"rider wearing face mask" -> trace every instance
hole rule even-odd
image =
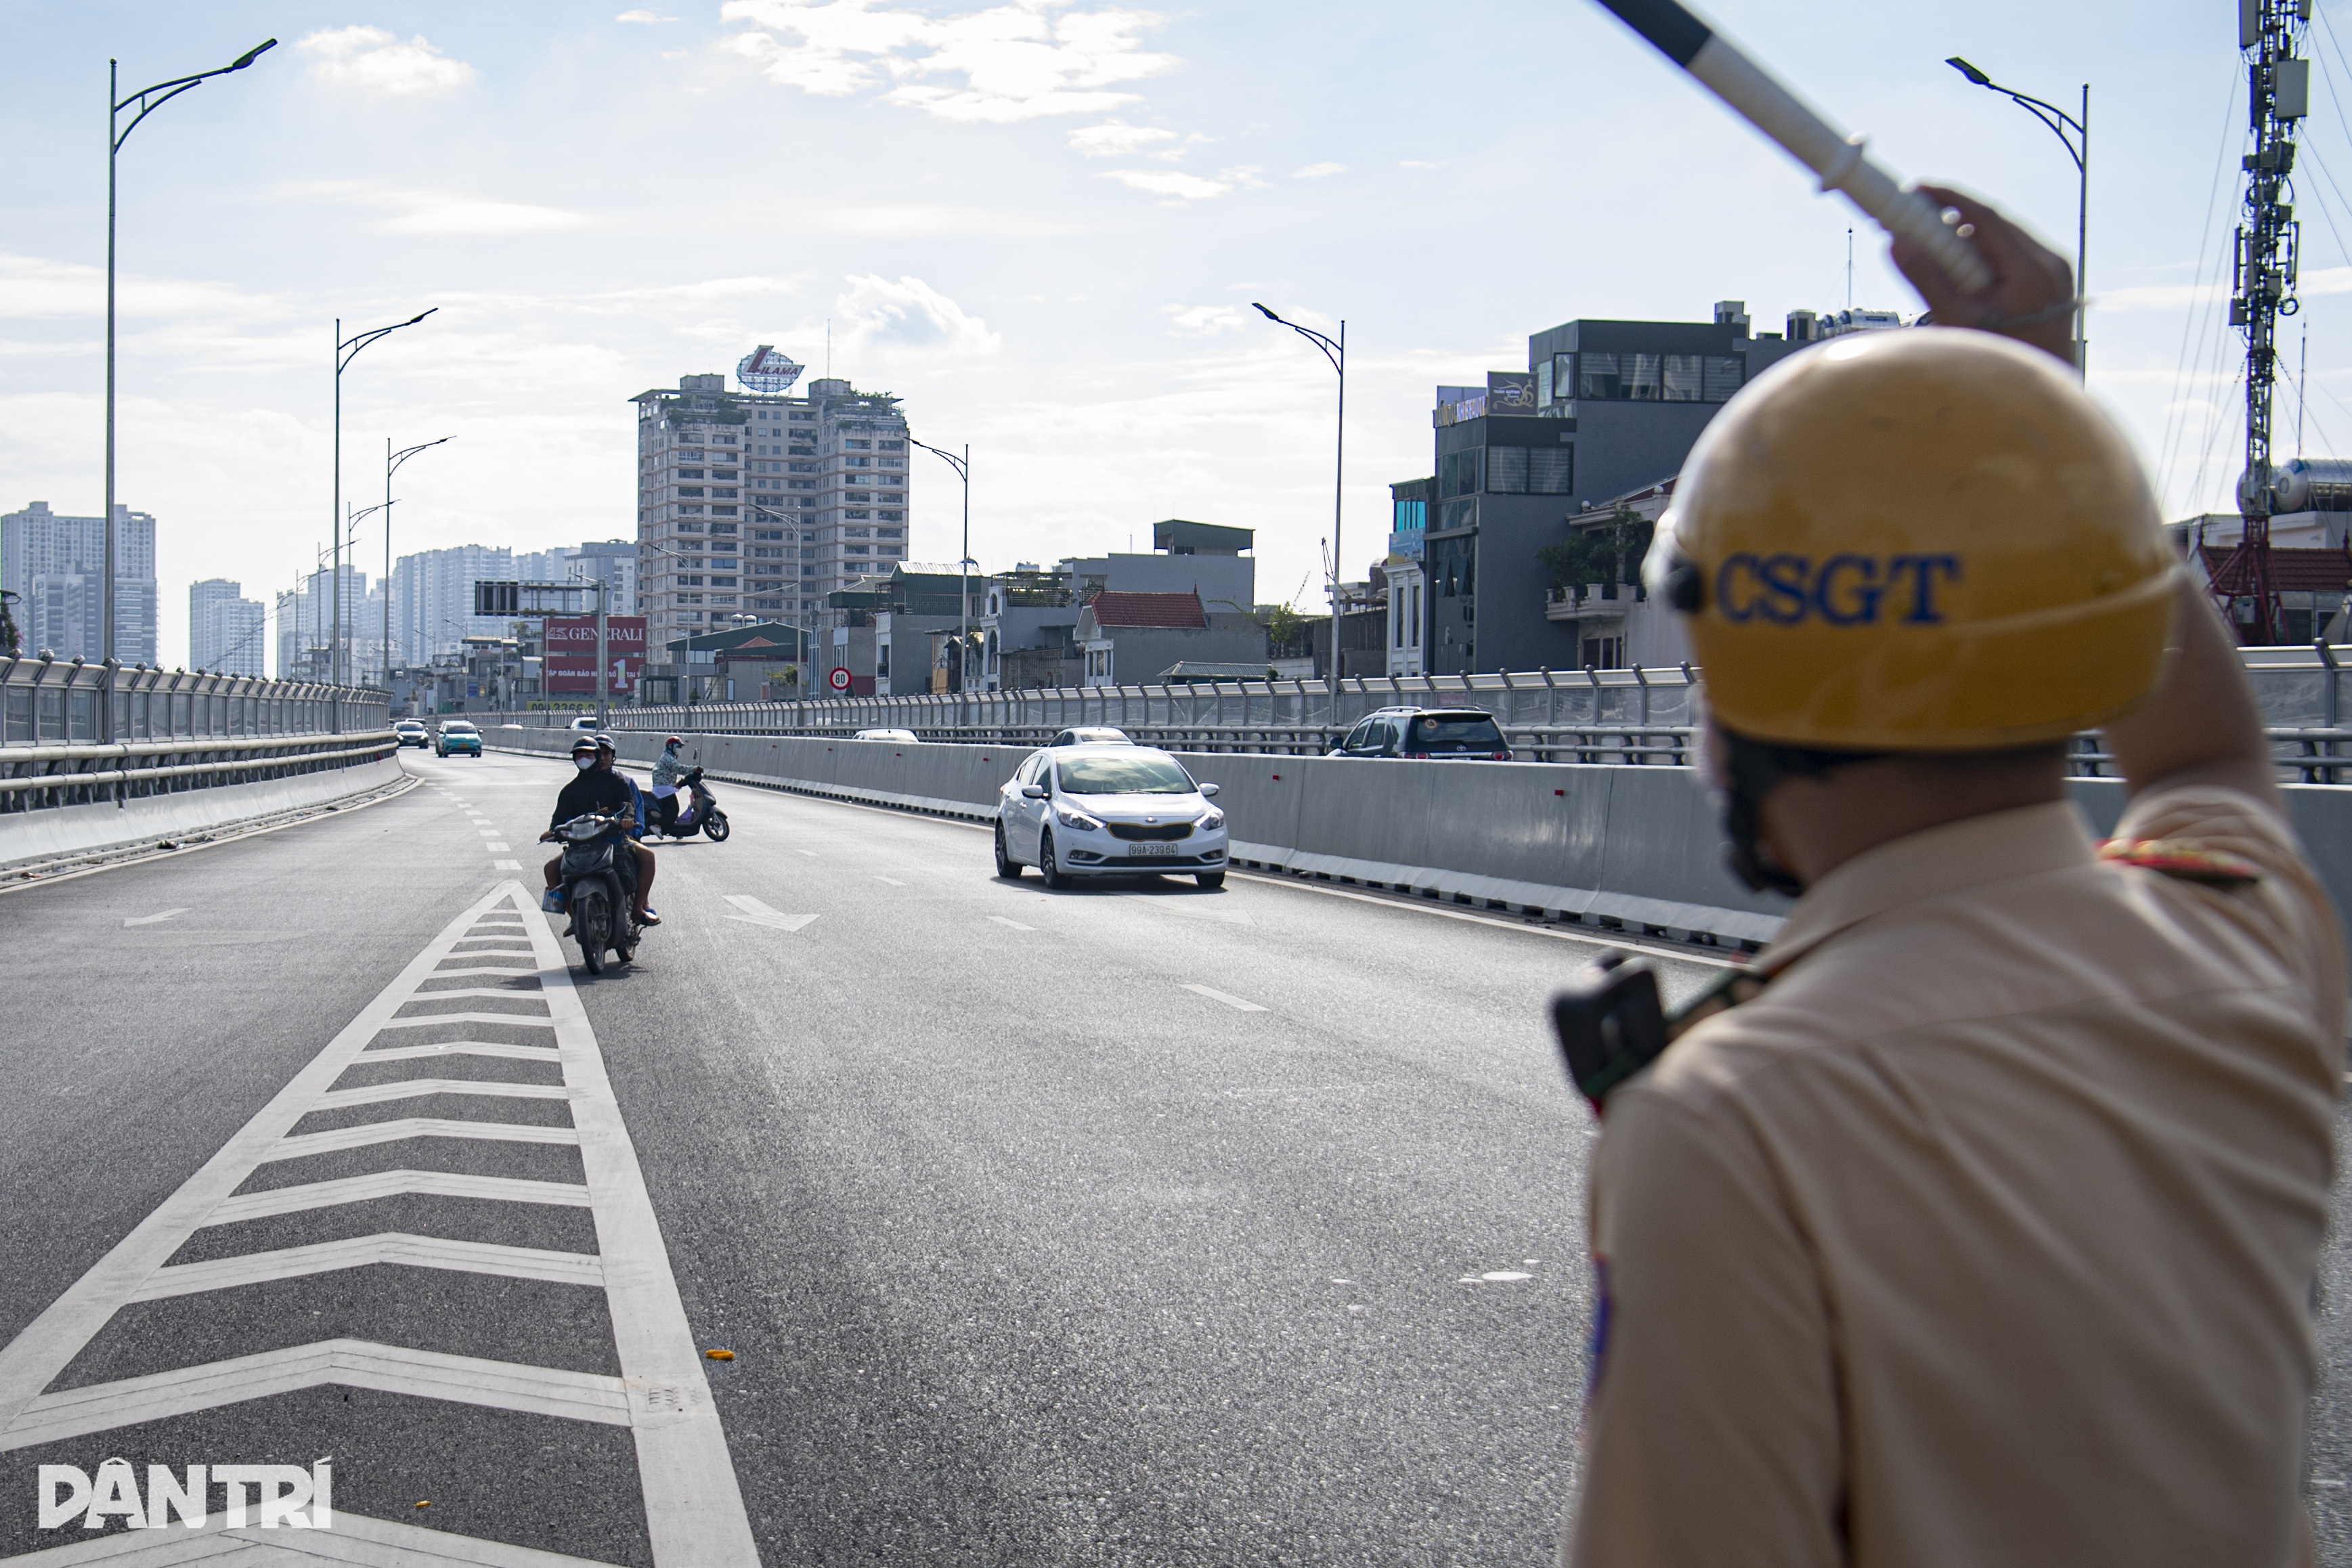
[[[635,805],[631,784],[607,765],[600,766],[600,750],[595,738],[583,734],[574,741],[570,756],[577,773],[561,790],[550,823],[548,837],[563,823],[583,815],[622,815],[634,819]],[[647,854],[641,857],[637,895],[639,923],[648,923],[643,905],[648,878],[641,868],[652,858]],[[561,851],[544,865],[546,885],[551,890],[560,886],[562,858]]]
[[[657,824],[662,832],[669,833],[675,830],[679,810],[679,781],[688,769],[679,753],[684,742],[679,736],[672,735],[666,739],[663,753],[653,771],[651,790]]]

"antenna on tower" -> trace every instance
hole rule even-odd
[[[2273,568],[2269,526],[2278,499],[2272,449],[2273,401],[2277,371],[2276,327],[2280,317],[2295,315],[2299,234],[2291,202],[2297,122],[2308,113],[2310,62],[2298,55],[2312,0],[2240,0],[2240,44],[2249,73],[2251,150],[2241,160],[2246,181],[2242,217],[2235,237],[2230,323],[2242,331],[2246,344],[2246,463],[2237,489],[2242,527],[2239,543],[2219,561],[2205,553],[2210,591],[2242,644],[2274,646],[2284,633],[2284,616]]]

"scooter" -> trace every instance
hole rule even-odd
[[[704,770],[698,765],[681,775],[679,782],[688,804],[666,824],[663,818],[669,814],[657,810],[649,816],[649,828],[673,838],[689,837],[699,832],[714,842],[724,842],[731,831],[729,821],[704,780]]]
[[[560,825],[551,836],[562,845],[559,879],[563,908],[568,909],[585,969],[591,974],[602,973],[608,947],[623,963],[632,962],[642,931],[632,916],[636,872],[635,855],[621,852],[627,843],[626,818],[619,815],[585,814]]]

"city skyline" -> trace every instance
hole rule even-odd
[[[184,584],[217,574],[276,591],[329,540],[326,337],[335,317],[355,331],[438,311],[369,352],[345,376],[344,494],[381,500],[380,442],[453,441],[399,475],[392,552],[480,542],[523,549],[634,533],[632,393],[729,369],[756,344],[907,400],[918,438],[973,453],[972,552],[987,564],[1085,552],[1155,517],[1181,514],[1256,530],[1269,596],[1316,607],[1331,502],[1329,368],[1247,306],[1350,331],[1347,575],[1360,578],[1393,482],[1426,466],[1429,388],[1515,367],[1528,323],[1598,318],[1702,321],[1712,300],[1743,298],[1759,321],[1845,303],[1848,213],[1596,7],[1507,5],[1471,16],[1208,8],[1163,15],[1087,4],[973,8],[705,4],[550,18],[423,3],[366,14],[132,4],[7,13],[14,49],[0,122],[28,156],[0,171],[0,190],[26,220],[0,258],[0,477],[15,496],[97,510],[104,160],[92,124],[110,53],[140,82],[219,64],[272,33],[285,47],[165,108],[123,152],[121,492],[163,515],[162,647],[184,647]],[[1750,0],[1716,16],[1905,173],[1984,189],[2052,239],[2071,238],[2074,171],[2046,131],[1942,64],[1954,52],[2061,102],[2091,76],[2101,139],[2091,187],[2093,386],[2124,418],[2178,515],[2216,505],[2232,479],[2229,344],[2211,280],[2233,201],[2200,188],[2230,149],[2239,70],[2228,18],[2208,5],[2159,5],[2128,33],[2017,4],[1860,14]],[[2311,340],[2310,450],[2352,434],[2352,361],[2335,331],[2351,279],[2331,190],[2311,182],[2304,288]],[[910,518],[909,559],[952,558],[957,486],[929,481]],[[1855,234],[1853,304],[1916,309],[1865,225]],[[1642,159],[1563,157],[1552,124],[1643,126]],[[2352,156],[2335,109],[2320,103],[2307,130],[2315,166]],[[2332,99],[2340,68],[2322,47],[2314,94]],[[358,563],[382,569],[373,519],[357,535]]]

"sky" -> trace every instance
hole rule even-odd
[[[1917,310],[1871,227],[1589,0],[1133,5],[1077,0],[684,0],[663,5],[0,2],[0,509],[101,509],[107,60],[120,58],[123,90],[220,65],[271,36],[276,50],[162,107],[119,157],[118,496],[158,517],[164,662],[185,658],[186,584],[226,575],[264,599],[310,568],[332,535],[332,336],[436,311],[362,352],[342,378],[344,495],[381,501],[383,447],[453,437],[400,472],[393,552],[471,542],[533,549],[635,534],[634,394],[733,364],[758,343],[903,399],[918,438],[971,453],[971,552],[985,569],[1148,545],[1151,521],[1174,515],[1256,529],[1260,598],[1317,608],[1333,511],[1335,375],[1315,348],[1249,310],[1255,300],[1349,340],[1341,556],[1351,579],[1385,552],[1389,482],[1431,473],[1433,388],[1525,366],[1528,334],[1578,317],[1706,321],[1716,300],[1744,300],[1758,330],[1849,301],[1859,307]],[[2238,340],[2222,321],[2244,110],[2233,5],[1723,0],[1707,16],[1902,174],[1976,190],[2071,252],[2075,168],[2049,130],[1942,63],[1960,54],[2008,86],[2073,107],[2091,81],[2090,384],[2138,444],[2170,517],[2225,506],[2242,459]],[[2290,366],[2309,356],[2302,449],[2352,455],[2352,0],[2322,0],[2311,31],[2315,101],[2298,174],[2305,309],[2283,333]],[[961,494],[947,465],[927,458],[914,485],[911,557],[955,560]],[[373,580],[386,546],[379,517],[359,524],[355,551]],[[2297,449],[2293,384],[2281,389],[2278,449]]]

